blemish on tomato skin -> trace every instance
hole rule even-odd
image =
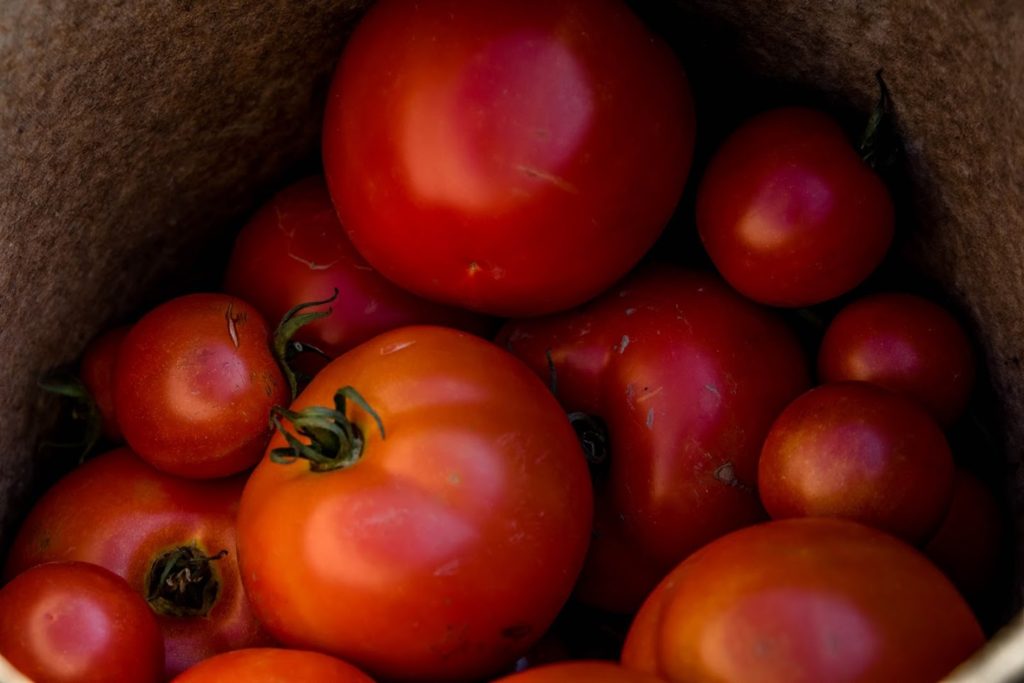
[[[519,640],[529,635],[533,630],[532,626],[525,624],[518,624],[506,627],[501,630],[502,637],[514,640]]]
[[[647,412],[645,423],[648,430],[653,430],[654,419],[655,417],[654,408],[649,408]]]

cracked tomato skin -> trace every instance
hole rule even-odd
[[[404,288],[430,299],[498,315],[535,315],[568,308],[593,297],[627,273],[655,241],[675,209],[689,170],[694,134],[694,114],[685,73],[669,46],[649,31],[621,0],[427,0],[414,3],[384,0],[370,8],[346,47],[329,93],[323,132],[323,157],[327,183],[342,222],[357,249],[378,271]]]
[[[847,520],[806,518],[771,522],[736,531],[709,544],[686,559],[662,581],[637,614],[622,651],[622,663],[627,667],[660,676],[671,683],[702,681],[749,683],[817,683],[824,680],[851,683],[928,683],[939,680],[984,643],[983,633],[967,604],[946,577],[914,548],[882,532]]]
[[[335,392],[349,385],[361,394],[382,420],[384,435],[368,414],[350,402],[346,412],[366,440],[358,461],[346,468],[318,473],[303,459],[282,465],[265,458],[251,474],[239,508],[239,547],[244,585],[261,621],[285,645],[332,653],[385,680],[477,680],[509,666],[542,636],[570,594],[584,558],[590,534],[592,511],[591,485],[578,442],[559,405],[526,366],[490,342],[449,328],[406,327],[378,336],[331,362],[312,381],[291,407],[334,406]],[[283,437],[276,433],[268,449],[285,445]]]
[[[224,294],[200,293],[175,298],[151,310],[132,327],[122,344],[115,368],[114,396],[117,416],[126,442],[138,456],[160,470],[183,477],[208,478],[228,476],[252,466],[258,461],[269,437],[268,422],[272,406],[288,404],[289,388],[272,354],[269,328],[257,308],[238,298]]]
[[[608,430],[608,465],[595,481],[598,507],[595,537],[579,591],[580,598],[603,608],[626,612],[634,610],[665,572],[692,551],[720,535],[765,518],[756,494],[757,462],[764,436],[778,413],[809,385],[808,362],[795,336],[774,313],[740,297],[713,275],[662,266],[647,266],[598,299],[574,311],[535,319],[509,321],[497,339],[554,387],[555,394],[568,412],[580,411],[602,418]]]
[[[274,648],[254,648],[224,653],[203,661],[173,679],[172,683],[220,683],[228,681],[237,681],[247,683],[282,683],[287,681],[294,683],[374,683],[373,679],[352,666],[339,659],[315,652]]]

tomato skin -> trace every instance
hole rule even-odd
[[[829,325],[823,338],[818,357],[819,376],[822,382],[853,380],[867,381],[911,397],[925,407],[943,425],[951,425],[964,411],[975,379],[975,364],[970,343],[964,330],[952,315],[938,305],[921,297],[899,293],[883,293],[859,299],[842,309]]]
[[[498,315],[535,315],[568,308],[593,297],[627,273],[655,241],[678,203],[689,168],[694,138],[694,114],[685,73],[668,46],[650,32],[620,0],[431,0],[414,3],[384,0],[371,7],[347,44],[329,93],[323,133],[323,156],[327,183],[342,222],[357,249],[383,276],[426,298]]]
[[[332,313],[301,328],[293,339],[317,346],[332,358],[384,331],[409,324],[432,323],[483,333],[490,327],[489,322],[480,316],[420,299],[402,290],[373,270],[358,253],[345,235],[321,177],[310,177],[297,182],[281,191],[257,212],[237,235],[225,276],[224,290],[251,303],[258,308],[268,322],[277,324],[290,309],[298,304],[328,299],[337,288],[337,299],[330,303]]]
[[[602,418],[609,432],[609,468],[597,485],[598,526],[582,581],[580,599],[609,610],[633,611],[659,579],[683,557],[712,539],[734,529],[765,519],[755,490],[758,455],[769,426],[785,405],[809,386],[808,361],[794,335],[775,314],[739,297],[713,275],[660,266],[643,268],[598,299],[574,311],[535,319],[510,321],[497,339],[545,380],[551,378],[548,355],[554,368],[557,397],[568,412],[581,411]]]
[[[843,382],[816,387],[793,401],[777,419],[766,437],[759,464],[758,486],[763,504],[773,518],[812,516],[843,517],[878,528],[914,543],[923,543],[938,528],[951,499],[954,469],[951,451],[939,426],[924,409],[908,398],[865,382]]]
[[[243,681],[247,683],[275,683],[286,681],[293,683],[373,683],[373,679],[352,666],[338,659],[316,652],[270,648],[253,648],[227,652],[202,661],[176,677],[172,683],[221,683],[225,681]]]
[[[114,404],[114,371],[119,350],[130,328],[126,325],[108,331],[95,338],[84,350],[80,366],[80,375],[82,381],[99,410],[102,422],[102,433],[113,442],[121,442],[122,438]]]
[[[387,434],[384,439],[367,413],[349,405],[348,414],[366,439],[361,458],[348,468],[316,473],[303,460],[286,465],[264,459],[249,478],[239,510],[239,548],[245,588],[262,622],[284,644],[332,653],[383,679],[475,680],[510,664],[542,636],[567,598],[585,557],[592,516],[591,486],[575,435],[557,404],[528,369],[499,348],[472,335],[438,327],[408,327],[380,335],[333,361],[316,376],[292,407],[332,406],[337,389],[352,385],[379,414]],[[285,445],[275,434],[269,448]]]
[[[493,683],[662,683],[662,679],[651,675],[624,668],[614,662],[596,661],[577,661],[560,663],[534,668],[499,679]]]
[[[269,437],[268,423],[271,406],[287,404],[289,390],[270,349],[270,331],[257,309],[239,298],[221,294],[191,294],[168,301],[150,311],[134,325],[123,342],[115,370],[115,405],[126,443],[142,458],[164,472],[186,477],[211,478],[232,475],[257,463]]]
[[[659,586],[639,612],[622,651],[623,665],[660,676],[673,683],[695,681],[721,681],[807,683],[830,681],[885,683],[938,680],[984,643],[984,636],[970,609],[949,581],[917,551],[885,533],[845,520],[810,518],[772,522],[743,529],[718,539],[683,561]]]
[[[747,297],[766,304],[792,307],[814,304],[839,296],[859,284],[880,264],[893,238],[894,211],[888,191],[878,176],[864,164],[831,117],[811,109],[785,108],[764,112],[745,123],[727,139],[714,156],[701,181],[697,201],[697,227],[709,255],[725,279]]]
[[[123,579],[102,567],[80,562],[54,562],[33,567],[18,575],[0,590],[0,653],[24,674],[39,683],[156,683],[162,679],[164,655],[162,635],[152,612],[144,600],[131,589]]]
[[[139,595],[148,595],[147,579],[153,562],[166,550],[195,544],[209,555],[227,549],[229,554],[211,564],[220,585],[217,601],[205,618],[157,616],[163,632],[167,675],[172,676],[196,662],[221,651],[272,643],[252,612],[240,581],[235,548],[235,517],[245,477],[208,481],[187,480],[167,475],[146,464],[124,447],[89,460],[57,483],[34,506],[16,536],[5,566],[7,578],[43,562],[75,560],[99,565],[124,578]]]

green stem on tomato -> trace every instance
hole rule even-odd
[[[330,359],[323,351],[312,345],[293,341],[294,335],[304,326],[315,320],[327,317],[333,312],[333,307],[323,311],[309,311],[308,309],[332,303],[338,296],[339,290],[335,287],[332,295],[326,299],[301,303],[291,308],[282,318],[273,336],[273,353],[289,386],[292,400],[297,396],[299,389],[299,376],[291,366],[291,361],[300,353],[313,352]]]

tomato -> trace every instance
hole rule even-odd
[[[758,455],[769,426],[785,405],[809,386],[808,362],[796,338],[775,314],[741,298],[712,275],[661,266],[644,268],[595,301],[575,311],[535,319],[510,322],[499,334],[499,341],[552,385],[566,411],[596,416],[607,432],[607,463],[597,469],[597,532],[580,586],[581,600],[624,613],[635,609],[662,576],[686,555],[721,534],[765,518],[755,491]]]
[[[687,176],[694,138],[694,114],[685,73],[667,44],[652,34],[621,0],[424,0],[414,3],[383,0],[371,7],[349,41],[330,88],[323,132],[323,158],[328,188],[350,239],[371,265],[402,287],[428,298],[498,315],[533,315],[567,308],[591,298],[623,276],[651,246],[674,211]]]
[[[576,661],[548,665],[531,669],[499,679],[496,683],[661,683],[662,679],[651,675],[627,669],[612,662],[596,661]]]
[[[877,175],[863,163],[837,124],[824,113],[802,108],[784,108],[765,112],[748,121],[729,137],[713,157],[699,185],[696,216],[699,233],[714,264],[731,285],[751,299],[776,306],[804,306],[837,297],[859,284],[880,264],[893,238],[894,210],[887,189]]]
[[[663,581],[639,611],[622,653],[623,665],[663,677],[672,683],[711,681],[814,683],[829,681],[885,683],[936,682],[984,643],[983,633],[966,603],[940,571],[912,548],[882,532],[849,521],[830,519],[800,519],[771,522],[737,531],[715,541],[685,560]]]
[[[952,455],[941,429],[925,410],[906,397],[864,382],[845,382],[820,386],[799,397],[782,412],[767,435],[759,462],[758,487],[765,507],[772,517],[819,516],[843,517],[873,526],[915,543],[922,543],[938,528],[951,499],[954,468]]]
[[[885,293],[862,298],[843,308],[827,328],[818,356],[819,376],[824,383],[851,380],[867,381],[909,396],[925,407],[941,423],[948,426],[963,413],[973,386],[975,370],[971,345],[964,330],[952,315],[935,303],[914,295],[898,293]]]
[[[283,644],[332,653],[382,678],[455,681],[479,678],[509,665],[541,637],[569,595],[584,558],[591,526],[592,495],[586,467],[573,431],[556,401],[524,365],[497,347],[472,335],[440,327],[407,327],[380,335],[336,359],[317,375],[292,406],[293,411],[314,408],[321,416],[287,413],[282,425],[320,435],[323,444],[305,452],[314,462],[270,456],[287,443],[279,433],[272,439],[268,455],[251,474],[238,512],[239,548],[245,588],[261,621]],[[353,388],[368,404],[348,403],[325,416],[345,387]]]
[[[0,591],[0,653],[24,674],[41,683],[69,682],[152,683],[162,680],[164,665],[163,641],[156,619],[146,603],[123,579],[102,567],[80,562],[55,562],[34,567],[17,576]]]
[[[172,683],[221,683],[225,681],[243,681],[247,683],[277,683],[285,681],[292,683],[374,683],[371,678],[354,667],[336,658],[315,652],[269,648],[255,648],[228,652],[207,659],[179,675]]]
[[[269,329],[257,310],[239,298],[221,294],[193,294],[171,300],[150,311],[134,325],[123,342],[115,370],[115,406],[125,440],[140,457],[161,470],[181,476],[203,478],[226,476],[253,466],[260,457],[269,437],[268,422],[271,407],[288,403],[288,387],[271,351]]]
[[[37,502],[17,534],[4,571],[9,578],[34,565],[52,561],[74,560],[98,564],[124,578],[135,591],[148,598],[163,631],[167,673],[171,676],[205,658],[222,651],[272,643],[252,613],[240,582],[235,547],[235,516],[244,481],[243,476],[214,481],[187,480],[165,474],[144,463],[124,447],[90,460],[58,482]],[[163,585],[158,580],[175,550],[179,561]],[[204,563],[203,557],[219,557]]]
[[[381,332],[408,324],[435,323],[483,333],[490,327],[484,318],[461,310],[442,306],[412,296],[382,277],[358,255],[339,223],[322,178],[315,177],[302,180],[281,191],[256,213],[238,234],[226,271],[224,290],[254,304],[269,322],[278,323],[292,307],[309,302],[328,299],[337,289],[337,298],[330,303],[331,315],[306,324],[294,337],[295,341],[313,345],[332,358]]]
[[[116,443],[122,440],[120,427],[118,422],[114,405],[114,369],[120,348],[130,327],[122,326],[108,331],[95,338],[84,350],[80,365],[80,373],[81,379],[98,410],[101,417],[103,435]]]

